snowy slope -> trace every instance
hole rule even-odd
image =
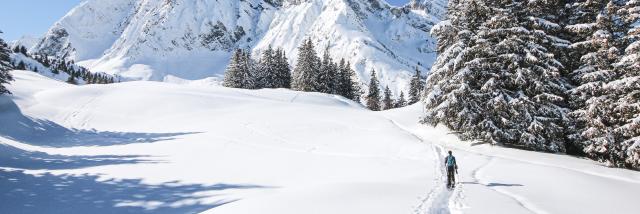
[[[30,57],[28,57],[20,53],[12,53],[11,52],[10,57],[12,61],[17,63],[22,62],[26,65],[28,69],[36,70],[37,69],[39,74],[56,80],[65,81],[69,78],[68,74],[64,72],[59,72],[58,74],[54,74],[51,70],[40,63],[34,59]],[[83,81],[81,80],[77,80],[82,83]]]
[[[386,112],[373,112],[363,109],[359,104],[334,96],[285,90],[241,90],[199,85],[152,82],[133,82],[105,85],[73,86],[26,71],[12,71],[16,79],[9,87],[13,95],[0,97],[0,190],[0,213],[342,213],[600,213],[614,210],[618,213],[635,213],[637,194],[640,190],[640,172],[602,167],[592,161],[565,156],[491,147],[486,145],[472,146],[456,140],[447,130],[422,127],[416,121],[422,106],[413,106]],[[444,189],[441,166],[444,150],[453,149],[460,165],[459,187],[454,192]]]
[[[192,80],[222,75],[233,48],[251,48],[256,55],[269,45],[284,47],[292,64],[296,59],[298,46],[306,38],[311,38],[317,45],[317,51],[322,53],[328,45],[334,58],[345,58],[353,64],[363,82],[368,82],[368,74],[373,67],[380,72],[383,85],[390,85],[394,91],[408,89],[407,81],[414,67],[419,64],[422,69],[427,71],[435,57],[434,42],[428,33],[431,27],[442,17],[444,8],[444,0],[437,0],[433,10],[428,10],[423,7],[393,7],[381,0],[286,0],[282,1],[252,0],[241,1],[231,0],[192,0],[176,1],[154,0],[119,0],[111,1],[87,0],[71,11],[53,26],[40,42],[32,50],[75,60],[95,71],[119,74],[134,79],[169,81],[176,78]]]
[[[28,49],[35,46],[35,45],[41,41],[41,38],[39,38],[31,36],[23,36],[17,40],[12,41],[8,42],[9,47],[12,49],[19,45],[19,46],[23,46],[27,48]]]

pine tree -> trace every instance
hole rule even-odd
[[[366,102],[367,106],[370,110],[377,111],[381,110],[380,101],[381,99],[379,86],[379,82],[377,78],[375,70],[372,69],[371,73],[371,77],[369,85],[369,89],[368,93],[366,97]]]
[[[404,93],[402,90],[398,98],[395,102],[394,107],[397,108],[401,108],[406,106],[407,104]]]
[[[254,84],[252,81],[250,73],[246,56],[243,50],[237,49],[234,53],[226,70],[224,79],[223,86],[233,88],[250,88],[254,86]]]
[[[275,58],[275,54],[273,49],[270,45],[263,53],[263,54],[258,67],[260,68],[255,72],[256,80],[256,88],[278,88],[277,81],[278,77],[277,64],[277,59]]]
[[[25,46],[21,46],[20,50],[20,54],[21,53],[26,56],[28,56],[27,50]]]
[[[618,121],[623,122],[615,131],[618,141],[622,142],[622,147],[626,152],[624,160],[626,166],[631,168],[640,169],[640,105],[640,66],[640,0],[629,0],[621,11],[620,17],[624,17],[623,22],[627,30],[624,40],[628,44],[621,59],[620,63],[616,64],[616,68],[619,77],[617,81],[610,82],[604,88],[617,91],[617,99],[616,103],[620,103],[620,105],[616,105],[615,114],[621,117]]]
[[[291,88],[291,72],[289,63],[285,53],[282,49],[278,49],[275,54],[276,64],[275,73],[276,71],[276,81],[274,85],[277,88]]]
[[[8,85],[10,81],[14,81],[12,75],[8,71],[12,69],[10,55],[11,50],[1,37],[0,39],[0,95],[10,93],[6,87],[5,86],[7,83]],[[2,31],[0,31],[1,35]]]
[[[332,60],[332,62],[330,65],[330,71],[329,75],[331,79],[329,80],[330,88],[331,89],[330,92],[332,94],[339,94],[340,89],[341,90],[339,85],[342,84],[338,81],[340,81],[340,70],[339,66],[336,62]]]
[[[384,97],[382,101],[383,103],[383,110],[387,110],[395,108],[394,101],[392,98],[392,93],[388,86],[386,86],[384,92]]]
[[[585,151],[589,157],[617,167],[640,168],[640,105],[640,50],[640,28],[638,24],[640,20],[640,2],[636,0],[630,0],[624,5],[620,5],[610,2],[607,6],[608,17],[615,20],[611,23],[621,23],[623,37],[620,42],[624,48],[624,53],[618,63],[614,63],[614,77],[603,85],[599,95],[587,101],[587,129],[583,134],[589,140]],[[614,36],[621,34],[614,31]]]
[[[70,84],[77,85],[78,83],[74,76],[73,75],[69,75],[68,79],[65,81]]]
[[[258,84],[259,78],[258,73],[259,67],[259,65],[253,58],[250,50],[247,49],[243,51],[243,56],[242,60],[243,68],[248,75],[245,81],[244,85],[245,85],[244,89],[259,89],[260,87],[259,82]]]
[[[324,52],[322,60],[320,61],[320,65],[318,73],[316,78],[315,85],[315,90],[322,93],[333,94],[335,89],[334,80],[335,82],[335,73],[336,73],[333,61],[330,56],[329,47],[327,47]]]
[[[420,102],[421,94],[425,86],[425,84],[423,80],[422,79],[420,70],[419,70],[417,66],[415,69],[415,73],[412,77],[410,84],[409,99],[409,104],[413,104],[418,102],[419,100]]]
[[[308,38],[301,46],[298,51],[298,60],[295,68],[293,74],[293,81],[292,85],[293,89],[300,91],[304,91],[308,92],[317,91],[316,84],[317,79],[319,71],[319,60],[315,51],[312,41]]]
[[[16,70],[27,70],[26,64],[24,63],[25,62],[21,60],[16,67]]]
[[[360,102],[361,98],[361,97],[364,93],[359,82],[357,80],[356,72],[351,67],[351,63],[349,62],[348,61],[345,67],[345,70],[348,75],[350,84],[349,94],[352,100],[356,102]]]
[[[43,58],[41,63],[45,66],[45,67],[50,68],[51,65],[49,57],[46,55],[45,55],[41,58]]]
[[[597,104],[602,102],[603,85],[614,77],[613,64],[619,60],[619,51],[617,47],[616,31],[620,31],[615,25],[615,9],[611,3],[605,8],[606,1],[581,1],[573,4],[572,13],[575,18],[569,18],[572,24],[565,27],[572,34],[573,42],[568,51],[571,57],[581,59],[577,65],[570,64],[575,68],[569,75],[570,80],[577,86],[569,91],[570,97],[569,104],[573,110],[569,115],[567,135],[570,151],[579,154],[584,147],[591,152],[596,144],[608,144],[613,142],[612,131],[603,126],[603,122],[608,123],[609,117],[596,113],[605,110],[606,105]]]
[[[558,1],[546,1],[548,2],[516,0],[501,2],[487,1],[461,0],[454,7],[459,10],[450,23],[434,29],[436,36],[455,35],[456,39],[444,39],[450,43],[441,45],[444,52],[435,64],[426,86],[425,103],[427,114],[424,118],[424,122],[434,125],[442,123],[455,130],[462,131],[464,139],[479,139],[496,144],[514,145],[529,149],[555,152],[564,150],[564,130],[562,123],[566,113],[564,106],[564,92],[567,84],[560,72],[563,66],[553,53],[567,46],[567,42],[560,39],[555,35],[560,29],[553,14],[544,15],[545,12],[558,10]],[[462,22],[458,20],[475,20],[479,17],[489,17],[489,13],[494,16],[483,21]]]
[[[356,74],[351,68],[349,61],[345,63],[345,59],[341,59],[340,63],[336,67],[337,72],[335,79],[336,79],[335,83],[335,93],[349,99],[359,102],[360,100],[360,88],[357,81],[354,80]]]

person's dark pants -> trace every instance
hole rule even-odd
[[[450,188],[455,182],[455,175],[454,177],[455,170],[453,166],[447,166],[447,184]]]

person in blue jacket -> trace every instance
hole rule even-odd
[[[445,166],[447,170],[447,187],[452,188],[455,186],[455,178],[454,171],[457,175],[457,170],[458,168],[455,157],[452,155],[452,151],[448,151],[448,155],[449,154],[445,159]]]

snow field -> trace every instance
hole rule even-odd
[[[250,91],[187,83],[133,82],[105,85],[73,86],[26,71],[12,71],[16,79],[8,88],[15,94],[0,98],[0,183],[1,213],[58,213],[81,212],[104,213],[421,213],[600,213],[613,209],[620,213],[634,213],[633,203],[640,188],[640,173],[628,170],[607,168],[588,160],[561,155],[530,152],[461,142],[443,128],[428,128],[417,123],[422,107],[417,105],[385,112],[371,112],[344,98],[315,93],[304,93],[280,89]],[[442,160],[447,150],[453,150],[460,165],[457,189],[446,190]]]

